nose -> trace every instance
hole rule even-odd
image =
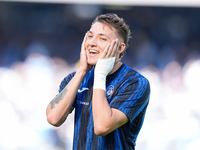
[[[97,45],[97,41],[95,37],[94,37],[87,39],[89,46],[91,46],[92,47]]]

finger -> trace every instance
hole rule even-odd
[[[86,33],[83,39],[81,47],[80,58],[81,63],[85,63],[87,58],[86,57],[86,50],[85,45],[87,38],[87,33]]]
[[[111,57],[112,57],[113,50],[114,52],[115,50],[116,44],[116,40],[113,40],[111,43],[110,48],[109,48],[107,53],[106,58]]]
[[[85,44],[87,37],[87,33],[86,33],[83,40],[81,48],[81,50],[85,50]]]
[[[107,54],[109,49],[111,45],[109,43],[104,50],[101,56],[100,57],[101,59],[106,58],[107,58]]]
[[[114,46],[110,57],[112,57],[116,56],[118,50],[120,45],[120,41],[117,39],[116,40],[116,44]]]

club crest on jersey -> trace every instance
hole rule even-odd
[[[111,97],[114,91],[114,87],[115,86],[111,85],[109,87],[108,85],[106,92],[106,96],[107,98]]]

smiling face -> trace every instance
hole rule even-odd
[[[111,43],[111,42],[117,38],[119,38],[114,28],[112,28],[105,24],[99,23],[101,22],[97,22],[93,24],[87,34],[87,39],[85,44],[87,56],[88,62],[88,64],[92,65],[96,65],[97,61],[98,60],[100,56],[103,52],[107,45]]]

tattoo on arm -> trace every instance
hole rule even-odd
[[[55,108],[55,104],[57,104],[63,99],[67,92],[68,91],[67,88],[64,88],[59,95],[58,95],[50,102],[51,106],[51,109]]]

